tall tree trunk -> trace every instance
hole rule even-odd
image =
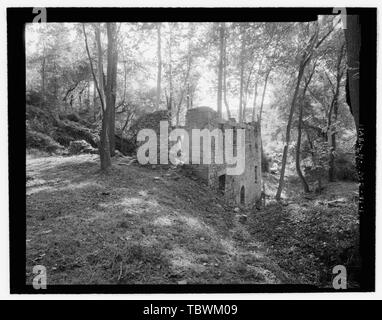
[[[281,197],[282,190],[284,186],[284,178],[286,166],[287,155],[289,147],[290,141],[290,136],[293,117],[295,106],[297,99],[300,85],[301,81],[305,68],[309,63],[313,53],[314,47],[317,47],[316,43],[318,36],[318,28],[317,28],[308,45],[308,46],[304,52],[303,56],[300,62],[296,85],[291,105],[288,121],[286,132],[285,143],[283,151],[282,166],[280,174],[279,183],[275,199],[278,201],[282,198]]]
[[[271,73],[271,68],[269,68],[266,74],[264,85],[263,89],[261,102],[259,114],[259,121],[261,127],[261,125],[262,116],[263,110],[264,100],[267,87],[267,85],[270,73]]]
[[[359,23],[359,15],[347,15],[346,18],[347,23],[347,27],[345,30],[345,35],[347,50],[347,65],[348,63],[347,80],[350,106],[351,112],[354,118],[356,127],[358,134],[359,126],[359,81],[360,63],[359,58],[361,43],[361,27]]]
[[[192,80],[190,80],[190,73],[192,61],[192,38],[194,35],[195,28],[194,24],[190,23],[189,25],[188,40],[188,51],[187,56],[188,54],[187,61],[187,71],[185,84],[186,90],[186,107],[188,111],[192,106],[192,91],[193,89]]]
[[[334,157],[336,145],[335,142],[335,132],[334,134],[335,129],[333,128],[332,121],[332,114],[337,112],[333,109],[337,109],[335,105],[337,104],[336,99],[336,97],[337,93],[335,93],[334,97],[333,97],[329,112],[328,113],[327,135],[327,141],[330,149],[329,154],[329,164],[328,175],[328,179],[330,182],[334,182],[335,178],[335,170]]]
[[[176,114],[176,126],[179,126],[180,124],[180,116],[181,106],[181,102],[180,102],[177,107]]]
[[[330,148],[328,177],[330,182],[333,182],[335,179],[335,163],[336,141],[336,130],[333,126],[332,121],[332,115],[334,112],[334,123],[336,123],[338,115],[338,100],[342,78],[344,72],[342,68],[341,70],[341,65],[343,57],[344,51],[344,43],[339,49],[338,54],[336,70],[336,85],[328,117],[328,140]]]
[[[256,111],[258,92],[258,86],[260,74],[261,69],[263,60],[262,58],[259,63],[259,64],[256,75],[256,79],[254,89],[254,97],[252,111],[252,121],[255,121],[256,119]],[[248,77],[248,82],[249,84],[250,77]],[[248,85],[247,83],[247,87],[248,89]]]
[[[128,62],[124,60],[123,62],[124,66],[124,79],[123,100],[121,101],[125,102],[126,101],[126,97],[127,83],[127,71],[126,62]]]
[[[223,44],[224,52],[224,58],[223,63],[224,61],[223,68],[223,97],[226,110],[227,114],[227,118],[229,119],[231,118],[231,114],[227,98],[227,85],[226,81],[227,67],[227,55],[226,48],[227,50],[226,39],[226,35],[225,33],[224,42],[224,46]]]
[[[158,62],[157,69],[157,83],[156,102],[156,109],[159,110],[160,106],[161,86],[161,80],[162,66],[161,47],[161,24],[159,23],[158,22],[156,26],[157,28],[157,60],[158,58],[157,64]]]
[[[106,109],[104,113],[103,114],[102,121],[102,125],[100,139],[100,154],[101,170],[104,171],[108,170],[111,166],[110,146],[109,139],[108,130],[109,132],[110,113]]]
[[[335,162],[336,142],[336,132],[333,132],[331,135],[331,149],[329,163],[329,181],[334,183],[336,174]],[[334,108],[334,120],[336,123],[338,116],[338,105],[337,102]]]
[[[308,183],[307,183],[305,178],[301,170],[300,163],[300,152],[301,146],[302,128],[303,108],[304,103],[303,99],[302,99],[299,110],[298,131],[297,143],[296,148],[296,170],[304,189],[305,194],[306,193],[310,192]]]
[[[172,119],[173,113],[173,92],[172,65],[172,28],[170,24],[170,28],[169,47],[169,92],[168,105],[168,109],[171,121],[170,119],[170,121],[171,125],[173,123]]]
[[[108,49],[107,57],[108,61],[107,66],[107,79],[106,102],[107,108],[110,111],[109,116],[109,133],[110,153],[111,157],[115,155],[115,114],[116,92],[117,68],[118,62],[117,39],[116,27],[116,23],[107,23]]]
[[[54,77],[53,80],[53,84],[54,88],[53,91],[54,101],[53,105],[54,109],[58,106],[58,87],[57,77]],[[57,67],[56,61],[53,62],[54,68],[54,72],[58,72]],[[60,111],[60,108],[58,107],[59,109]]]
[[[188,82],[187,84],[187,89],[186,104],[187,110],[191,109],[190,108],[190,86]]]
[[[261,132],[262,115],[263,109],[264,99],[267,87],[268,80],[271,70],[271,68],[269,68],[266,74],[263,90],[262,94],[262,98],[260,108],[258,122],[259,122],[260,132]],[[263,147],[263,142],[262,144],[263,139],[261,137],[261,153],[262,159],[265,157]]]
[[[296,170],[304,189],[305,194],[306,193],[310,192],[308,183],[307,182],[302,172],[300,165],[300,152],[301,148],[302,128],[303,110],[305,102],[305,97],[307,89],[312,78],[314,74],[317,61],[313,66],[313,67],[308,79],[306,80],[302,95],[301,94],[301,99],[299,109],[298,130],[298,134],[296,148]]]
[[[110,111],[110,102],[105,101],[105,87],[103,69],[103,53],[101,41],[100,29],[100,25],[97,25],[96,30],[96,35],[98,58],[98,64],[99,88],[100,86],[99,96],[103,106],[102,113],[102,125],[100,139],[100,146],[99,148],[100,154],[101,170],[104,171],[108,170],[111,166],[110,146],[109,137]]]
[[[187,102],[188,104],[188,91],[187,93],[189,86],[189,78],[191,70],[192,62],[191,41],[191,37],[193,28],[191,28],[189,35],[188,47],[187,60],[187,68],[183,83],[181,90],[179,101],[177,106],[176,115],[176,125],[179,126],[180,124],[180,114],[183,101],[185,95],[186,93]]]
[[[90,107],[90,79],[87,84],[87,109],[89,113]]]
[[[252,112],[252,121],[255,121],[256,115],[255,117],[256,113],[256,107],[258,92],[258,81],[256,80],[254,91],[254,96]]]
[[[240,62],[240,86],[239,105],[239,123],[242,123],[244,119],[245,121],[245,116],[243,113],[243,99],[244,79],[244,57],[245,43],[245,39],[244,30],[242,26],[242,24],[240,30],[241,38],[241,43]]]
[[[289,147],[292,122],[295,106],[302,77],[303,75],[306,64],[302,60],[299,67],[299,68],[296,86],[291,104],[286,133],[285,143],[283,151],[282,164],[281,172],[280,173],[279,184],[278,189],[276,195],[276,200],[280,200],[281,196],[281,194],[284,184],[284,178],[286,166],[287,155]]]
[[[100,25],[95,26],[95,35],[97,47],[98,59],[98,63],[99,83],[94,70],[92,61],[88,45],[87,37],[84,23],[82,24],[85,41],[86,50],[88,57],[91,70],[94,82],[95,87],[97,90],[100,99],[102,112],[102,127],[100,137],[99,150],[100,156],[101,170],[105,171],[111,167],[111,161],[109,148],[108,131],[109,121],[108,114],[105,103],[104,92],[103,62],[102,48],[101,44],[100,33]]]
[[[44,44],[43,53],[43,57],[41,71],[42,89],[42,93],[41,106],[45,107],[46,105],[46,101],[45,84],[45,70],[46,66],[45,49],[45,42]]]
[[[222,117],[222,90],[223,84],[222,86],[223,76],[223,70],[224,50],[224,23],[220,23],[219,28],[219,55],[218,76],[218,81],[217,102],[217,110],[219,117]]]
[[[93,93],[93,109],[94,115],[93,113],[94,119],[95,122],[97,119],[97,92],[96,85],[94,84]],[[94,83],[94,80],[93,82]]]

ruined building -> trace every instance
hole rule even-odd
[[[233,119],[227,121],[220,118],[217,112],[208,107],[199,107],[197,108],[189,109],[186,114],[185,126],[176,126],[179,128],[185,129],[189,137],[189,161],[184,164],[187,170],[188,170],[218,192],[223,193],[229,202],[234,205],[254,205],[261,198],[261,139],[260,126],[256,121],[249,124],[239,124]],[[232,129],[232,138],[233,156],[237,155],[236,144],[237,146],[237,129],[245,129],[245,161],[244,172],[239,175],[232,175],[228,174],[225,156],[221,163],[215,163],[215,139],[211,139],[211,158],[212,162],[208,164],[203,164],[203,138],[200,138],[200,164],[192,163],[192,129],[207,129],[211,132],[215,129],[220,129],[223,135],[222,142],[223,156],[225,153],[225,138],[228,129]],[[167,142],[167,133],[165,139],[165,143],[161,145],[159,122],[164,121],[169,122],[168,131],[176,128],[171,125],[171,118],[168,110],[161,110],[146,115],[142,117],[136,122],[134,131],[138,132],[140,129],[149,128],[156,132],[157,138],[157,145],[161,146],[157,150],[157,163],[163,165],[160,159],[160,153],[169,153],[169,148],[176,142]]]
[[[259,123],[255,122],[248,124],[242,124],[236,123],[233,118],[227,121],[220,118],[217,112],[208,107],[200,107],[187,110],[185,128],[188,132],[191,140],[191,129],[207,129],[212,130],[216,128],[220,129],[224,133],[226,129],[233,129],[233,144],[234,156],[236,149],[236,138],[235,133],[237,129],[245,129],[245,165],[244,172],[240,175],[227,175],[227,164],[217,164],[213,162],[210,164],[195,164],[188,164],[187,166],[193,173],[218,192],[223,193],[229,202],[238,205],[253,205],[261,198],[261,135]],[[214,159],[214,138],[211,145],[211,158]],[[201,158],[203,150],[200,150]],[[223,148],[226,147],[224,143]]]

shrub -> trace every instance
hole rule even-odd
[[[70,155],[71,154],[89,153],[92,154],[98,154],[98,150],[94,148],[88,143],[84,140],[79,140],[75,141],[71,141],[68,150]]]
[[[53,139],[62,145],[66,147],[70,146],[70,142],[75,140],[73,137],[68,134],[65,130],[61,128],[57,128],[55,132],[52,135]]]
[[[150,113],[148,113],[144,114],[140,117],[132,124],[131,128],[131,132],[132,136],[136,136],[141,129],[152,129],[156,132],[159,132],[160,126],[160,122],[163,121],[169,121],[169,112],[166,110],[160,110]]]
[[[42,101],[42,98],[41,93],[33,90],[28,90],[26,93],[26,101],[28,105],[33,105],[38,106],[36,105],[41,105]]]
[[[355,163],[355,159],[354,154],[346,153],[340,153],[336,156],[335,161],[335,175],[338,180],[357,181],[358,181],[358,175]]]
[[[26,114],[27,126],[33,131],[35,131],[50,135],[50,133],[54,131],[54,120],[52,116],[46,109],[30,105],[26,105]]]
[[[154,130],[157,134],[159,140],[160,124],[161,121],[165,121],[170,122],[170,118],[168,110],[160,110],[151,113],[147,113],[138,118],[132,125],[129,134],[127,138],[130,142],[130,148],[135,149],[144,143],[142,142],[137,142],[137,136],[140,130],[145,129],[150,129]],[[158,160],[159,158],[159,149],[158,151]]]
[[[61,138],[57,136],[61,136],[62,139],[68,140],[69,137],[71,137],[71,141],[78,140],[84,140],[90,144],[94,148],[98,147],[99,138],[96,132],[91,130],[85,126],[80,124],[81,123],[73,122],[68,120],[60,121],[59,127],[56,131],[55,139],[58,140]],[[69,143],[64,145],[68,145],[70,142]]]

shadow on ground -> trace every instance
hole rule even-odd
[[[99,172],[98,157],[93,155],[27,159],[27,261],[26,272],[28,284],[33,280],[32,267],[37,264],[46,266],[49,284],[118,284],[201,283],[277,283],[294,281],[267,255],[263,244],[254,240],[245,226],[238,222],[231,207],[227,206],[223,199],[198,182],[183,176],[175,170],[158,167],[154,169],[128,163],[122,158],[115,159],[111,172],[106,175]]]

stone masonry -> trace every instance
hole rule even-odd
[[[247,206],[254,205],[261,197],[261,136],[260,127],[257,122],[242,124],[238,124],[231,118],[228,122],[218,117],[218,113],[209,107],[199,107],[188,110],[186,117],[186,125],[185,127],[189,134],[191,147],[191,129],[207,129],[212,130],[216,128],[222,130],[224,136],[225,129],[233,129],[233,148],[236,149],[235,136],[235,129],[245,129],[245,167],[244,172],[240,175],[227,175],[227,164],[215,164],[214,161],[210,164],[193,164],[186,165],[193,173],[218,192],[223,193],[230,203],[237,205],[243,205]],[[214,139],[212,139],[211,148],[211,158],[214,159]],[[201,159],[202,157],[202,149],[201,151]]]

